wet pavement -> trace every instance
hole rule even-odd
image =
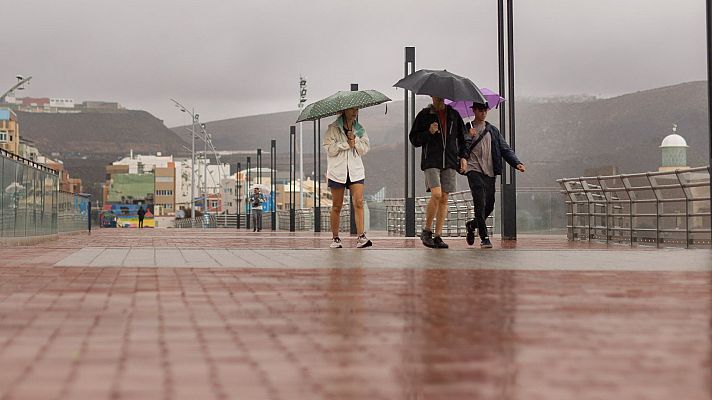
[[[417,240],[373,235],[374,248],[329,250],[329,235],[213,230],[111,230],[71,236],[31,247],[4,248],[0,263],[0,399],[623,399],[712,399],[712,250],[630,248],[626,246],[567,242],[565,237],[523,236],[516,242],[495,241],[492,251],[467,247],[463,239],[447,239],[451,250],[424,250]]]

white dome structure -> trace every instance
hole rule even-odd
[[[677,129],[676,123],[673,127],[673,133],[665,137],[660,145],[662,160],[660,171],[669,171],[687,167],[687,150],[688,146],[685,139],[676,133]]]
[[[659,148],[674,147],[683,147],[687,148],[688,146],[685,139],[681,136],[677,134],[670,134],[664,138]]]

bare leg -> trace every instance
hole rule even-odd
[[[434,217],[438,214],[438,210],[442,195],[441,187],[435,187],[431,189],[431,197],[428,203],[424,227],[425,230],[432,231],[432,222]]]
[[[364,199],[363,201],[364,185],[362,184],[352,184],[350,187],[351,194],[354,207],[356,228],[359,235],[364,233]]]
[[[438,207],[437,214],[435,235],[441,235],[444,224],[445,219],[447,215],[448,209],[448,193],[442,193]]]
[[[344,193],[345,189],[343,188],[331,188],[332,198],[333,203],[330,216],[331,221],[331,228],[333,237],[335,238],[339,236],[340,214],[343,204]]]

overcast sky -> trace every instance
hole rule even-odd
[[[447,70],[470,77],[477,85],[497,89],[497,0],[353,0],[264,1],[186,0],[0,0],[3,13],[0,45],[4,52],[0,66],[0,89],[10,88],[17,73],[34,76],[26,95],[116,101],[131,109],[145,109],[172,126],[188,122],[168,99],[175,98],[199,112],[203,121],[296,109],[299,73],[307,77],[310,102],[359,82],[361,89],[373,88],[399,100],[403,95],[390,86],[403,76],[403,46],[416,46],[416,67]],[[705,0],[515,0],[516,89],[518,97],[581,94],[608,96],[706,78]]]

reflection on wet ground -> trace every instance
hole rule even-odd
[[[134,240],[141,244],[133,247],[182,247],[183,242],[207,248],[226,248],[227,241],[249,240],[253,250],[272,248],[275,237],[220,238],[222,245],[206,245],[220,237],[216,233],[193,231],[118,233],[99,231],[90,237],[65,237],[54,243],[26,248],[4,249],[0,267],[0,399],[132,398],[354,399],[709,399],[712,393],[710,367],[711,261],[708,268],[686,266],[688,260],[698,264],[712,256],[711,251],[639,250],[606,246],[570,247],[564,238],[522,237],[515,250],[497,249],[489,266],[485,255],[476,268],[410,267],[407,261],[413,250],[373,250],[373,259],[390,260],[389,266],[344,267],[355,251],[342,258],[331,251],[294,253],[294,266],[282,259],[268,268],[219,267],[181,268],[92,267],[54,266],[89,247],[124,247]],[[519,265],[543,254],[540,250],[552,251],[552,266],[502,265],[509,254]],[[305,266],[298,254],[334,259],[335,268]],[[601,270],[578,270],[579,250],[601,261]],[[669,260],[651,269],[632,265],[638,260],[649,260],[648,253]],[[473,254],[456,244],[451,254],[467,257]],[[574,251],[578,257],[555,257],[555,253]],[[323,238],[289,238],[321,244]]]

